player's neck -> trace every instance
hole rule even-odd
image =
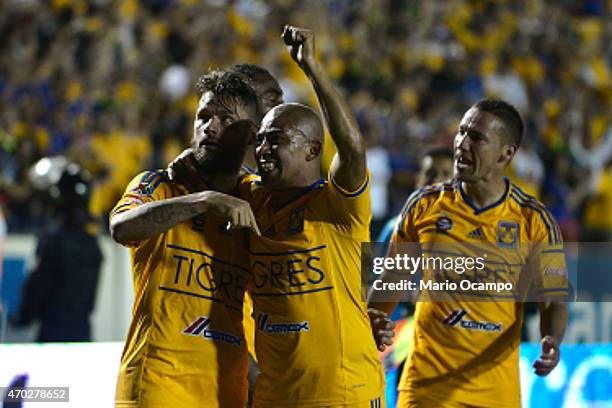
[[[506,191],[506,182],[503,176],[499,176],[488,180],[480,180],[473,183],[461,182],[461,187],[463,192],[476,207],[480,208],[484,208],[497,202],[502,198]]]

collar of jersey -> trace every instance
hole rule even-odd
[[[461,186],[461,182],[457,179],[455,179],[455,184],[464,202],[474,210],[474,214],[477,215],[496,207],[503,203],[506,199],[508,195],[510,188],[510,182],[507,177],[503,177],[506,185],[505,191],[501,198],[497,201],[489,205],[482,208],[478,208],[467,196],[463,190]]]
[[[297,192],[284,202],[277,206],[273,206],[272,208],[274,212],[280,211],[284,208],[296,201],[305,195],[309,192],[318,188],[326,184],[327,180],[323,178]]]

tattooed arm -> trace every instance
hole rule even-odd
[[[259,230],[249,204],[245,201],[229,195],[212,191],[204,191],[179,197],[147,203],[115,215],[111,218],[110,227],[111,236],[117,243],[125,243],[146,240],[162,233],[185,221],[201,213],[210,213],[229,220],[231,228],[248,228],[259,235]]]

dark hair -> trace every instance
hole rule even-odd
[[[473,107],[492,114],[499,118],[506,129],[509,140],[508,141],[514,144],[518,147],[521,143],[524,130],[524,126],[520,115],[516,108],[507,102],[496,98],[486,98],[477,102]]]
[[[218,70],[214,70],[199,77],[196,84],[199,98],[206,92],[213,92],[216,96],[221,97],[231,96],[239,99],[246,104],[257,104],[257,98],[254,91],[239,74],[231,72]]]
[[[249,80],[253,80],[258,75],[263,75],[268,76],[275,80],[274,76],[266,69],[258,65],[246,63],[241,64],[236,64],[229,67],[228,71],[237,73],[246,76]]]
[[[452,160],[453,158],[453,150],[445,146],[433,146],[424,151],[424,154],[420,157],[425,157],[429,156],[433,158],[448,158]]]

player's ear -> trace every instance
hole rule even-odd
[[[322,145],[321,142],[317,141],[311,141],[309,142],[308,153],[305,160],[309,161],[313,160],[316,158],[320,155],[322,149]]]
[[[515,144],[507,144],[503,146],[501,154],[499,158],[499,162],[504,164],[504,166],[510,163],[516,153],[516,152],[518,148]]]

